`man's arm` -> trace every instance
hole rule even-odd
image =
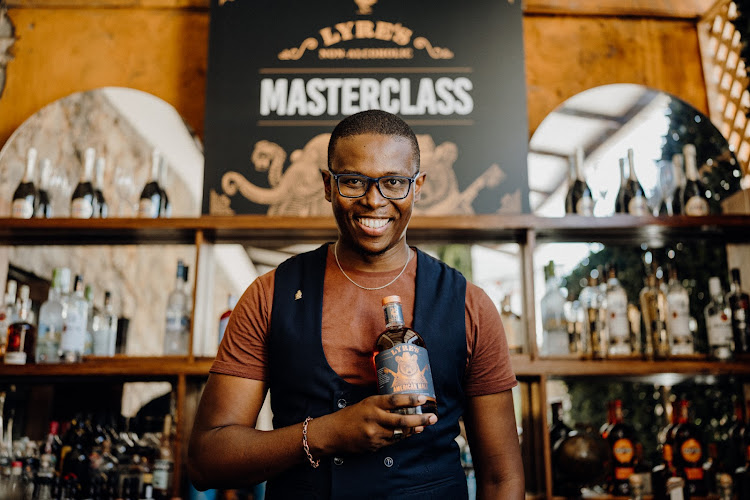
[[[264,382],[225,375],[211,374],[199,404],[188,450],[188,469],[191,480],[198,489],[226,487],[246,487],[266,480],[284,470],[308,460],[302,446],[302,423],[270,431],[255,430],[255,426],[267,389]],[[393,443],[394,429],[415,429],[417,433],[438,420],[434,415],[401,415],[389,411],[398,408],[424,404],[424,396],[408,395],[373,396],[334,413],[313,419],[308,425],[308,442],[312,456],[316,459],[338,453],[358,453],[372,451]]]
[[[525,482],[520,448],[517,433],[511,389],[495,394],[469,397],[464,418],[465,427],[475,469],[477,484],[477,499],[494,499],[523,500],[525,493]]]

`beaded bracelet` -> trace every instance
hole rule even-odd
[[[309,423],[313,418],[309,416],[303,421],[303,428],[302,435],[303,433],[302,442],[303,448],[307,456],[308,460],[310,464],[313,468],[318,468],[320,464],[320,460],[314,460],[311,454],[310,449],[308,444],[307,433]]]

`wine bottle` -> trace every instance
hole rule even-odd
[[[584,179],[583,170],[583,148],[577,147],[575,156],[570,160],[571,166],[569,189],[566,198],[566,203],[565,208],[566,214],[575,214],[589,216],[593,216],[593,199],[591,191],[588,185]]]
[[[42,218],[48,218],[52,217],[51,202],[49,195],[49,181],[51,173],[51,162],[49,159],[45,158],[41,163],[38,187],[38,200],[35,212],[35,217]]]
[[[709,277],[709,289],[710,301],[706,306],[704,310],[709,348],[709,354],[713,359],[722,360],[727,360],[733,358],[734,348],[734,342],[731,321],[731,310],[724,296],[719,277]]]
[[[103,188],[104,171],[106,166],[106,161],[102,156],[96,159],[95,169],[94,184],[93,183],[95,196],[97,203],[97,211],[93,216],[97,218],[108,218],[108,205],[103,194],[102,188]]]
[[[676,185],[672,200],[672,209],[673,215],[680,215],[684,213],[684,207],[682,202],[686,178],[684,167],[684,157],[681,153],[673,154],[672,161],[674,167],[675,185]]]
[[[636,437],[635,430],[629,424],[625,423],[623,415],[622,400],[615,400],[613,403],[614,422],[608,433],[607,438],[613,458],[613,471],[609,491],[616,496],[624,496],[630,494],[630,489],[629,478],[635,471],[635,449]]]
[[[626,206],[626,212],[636,216],[643,216],[649,214],[649,210],[647,200],[644,189],[638,179],[634,163],[634,150],[630,147],[627,152],[627,181],[625,193],[623,199]]]
[[[740,272],[738,268],[731,268],[731,273],[732,281],[730,287],[730,292],[727,297],[731,309],[732,327],[736,353],[750,353],[750,297],[741,289]]]
[[[411,328],[405,325],[400,296],[384,296],[382,303],[385,315],[386,328],[377,339],[374,349],[374,360],[378,383],[378,394],[420,394],[426,396],[426,402],[420,406],[403,408],[393,412],[405,414],[416,414],[431,413],[438,414],[436,397],[427,348],[421,336]]]
[[[685,215],[692,216],[704,216],[709,214],[709,205],[705,194],[706,190],[699,178],[696,159],[696,150],[694,144],[686,144],[683,148],[687,180],[683,192],[683,203]]]
[[[84,168],[79,181],[73,193],[71,201],[71,218],[88,219],[94,217],[97,210],[97,202],[92,180],[95,158],[96,154],[94,148],[87,148],[84,153]]]
[[[615,213],[627,213],[627,203],[625,199],[625,195],[627,190],[627,180],[625,172],[625,159],[620,157],[619,162],[620,186],[616,197],[615,204]]]
[[[151,178],[145,185],[140,196],[138,216],[142,218],[159,218],[162,206],[162,191],[159,185],[159,175],[161,160],[161,154],[159,150],[154,149],[152,153],[152,159]]]
[[[26,166],[23,177],[13,194],[11,210],[11,218],[29,219],[33,218],[38,201],[38,192],[34,182],[34,170],[36,165],[37,151],[35,148],[29,148],[27,155],[27,159]]]

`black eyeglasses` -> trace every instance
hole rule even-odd
[[[418,172],[412,177],[390,175],[373,178],[365,175],[344,173],[338,174],[330,172],[336,182],[338,191],[341,196],[347,198],[358,198],[364,196],[369,189],[372,183],[376,184],[379,192],[384,198],[394,200],[404,199],[408,196],[412,183],[419,177],[420,173]]]

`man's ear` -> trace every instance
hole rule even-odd
[[[422,186],[424,183],[427,173],[420,173],[420,175],[415,179],[414,184],[414,200],[415,202],[420,200],[420,195]]]
[[[330,171],[326,170],[320,170],[324,185],[324,189],[325,199],[329,202],[331,202],[331,175]]]

